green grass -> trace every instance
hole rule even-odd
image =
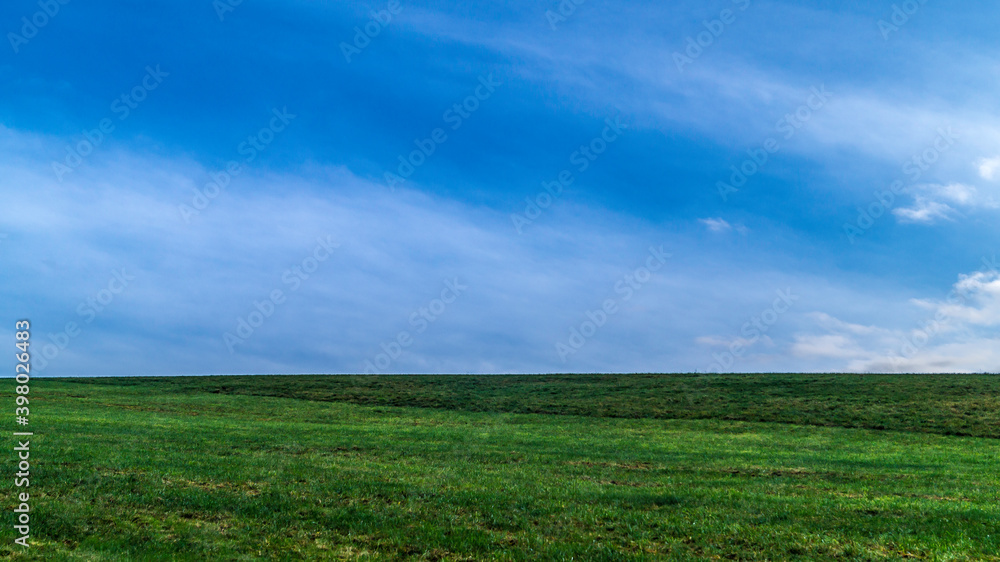
[[[188,377],[157,379],[75,379],[82,384],[113,385],[134,384],[158,393],[214,393],[282,397],[383,406],[404,406],[480,412],[530,413],[632,418],[741,420],[935,433],[940,434],[1000,438],[1000,376],[988,375],[550,375],[542,376],[294,376]]]
[[[27,560],[253,560],[257,559],[596,560],[1000,560],[1000,440],[997,379],[986,376],[642,376],[448,377],[227,377],[221,378],[32,380],[32,549],[11,545],[12,478],[4,480],[6,534],[0,557]]]

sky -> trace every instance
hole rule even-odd
[[[969,1],[962,10],[935,0],[826,3],[743,0],[656,2],[607,1],[462,3],[397,0],[354,2],[235,0],[104,2],[15,0],[0,6],[0,199],[0,341],[15,341],[15,321],[30,320],[34,375],[59,376],[285,373],[805,372],[1000,372],[1000,113],[1000,51],[995,31],[1000,5]]]

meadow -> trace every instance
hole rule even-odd
[[[1000,560],[1000,440],[1000,378],[986,375],[542,375],[536,376],[284,376],[61,379],[32,379],[32,548],[12,544],[13,478],[4,479],[6,539],[0,547],[0,558],[19,560],[260,560]]]

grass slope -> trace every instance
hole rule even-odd
[[[555,414],[605,417],[680,419],[718,419],[893,430],[982,437],[1000,438],[1000,376],[986,375],[625,375],[465,376],[285,376],[189,377],[151,379],[75,379],[82,384],[111,385],[136,384],[155,392],[217,393],[282,397],[383,406],[405,406],[468,411]]]
[[[193,379],[33,380],[33,548],[26,552],[5,539],[0,556],[20,560],[492,559],[509,560],[826,560],[1000,560],[1000,506],[997,502],[999,440],[938,435],[965,426],[987,434],[995,428],[996,409],[968,421],[948,406],[962,394],[941,391],[953,387],[989,392],[993,379],[981,377],[901,377],[834,385],[828,377],[758,377],[721,377],[693,384],[693,377],[520,377],[402,378],[298,377]],[[811,407],[809,385],[858,410],[852,414]],[[690,400],[645,394],[680,384],[713,392]],[[797,407],[808,424],[831,425],[868,423],[908,429],[909,433],[793,424]],[[717,419],[658,419],[676,411],[690,418],[712,418],[708,404],[718,404]],[[808,406],[781,407],[776,398],[782,391]],[[8,522],[13,504],[12,480],[3,483]],[[754,414],[789,424],[723,419]],[[863,396],[877,389],[898,400],[881,403]],[[367,401],[431,405],[439,409],[363,404]],[[567,415],[513,414],[504,410],[544,409]],[[921,399],[940,417],[919,413]]]

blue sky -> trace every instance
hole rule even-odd
[[[483,373],[693,371],[998,371],[1000,119],[996,111],[1000,63],[995,26],[1000,7],[979,2],[959,11],[935,0],[843,4],[741,0],[657,3],[621,2],[504,3],[259,1],[109,3],[16,1],[0,8],[6,41],[0,61],[0,255],[1,337],[13,341],[14,320],[32,320],[36,371],[44,375],[145,375],[235,373]]]

